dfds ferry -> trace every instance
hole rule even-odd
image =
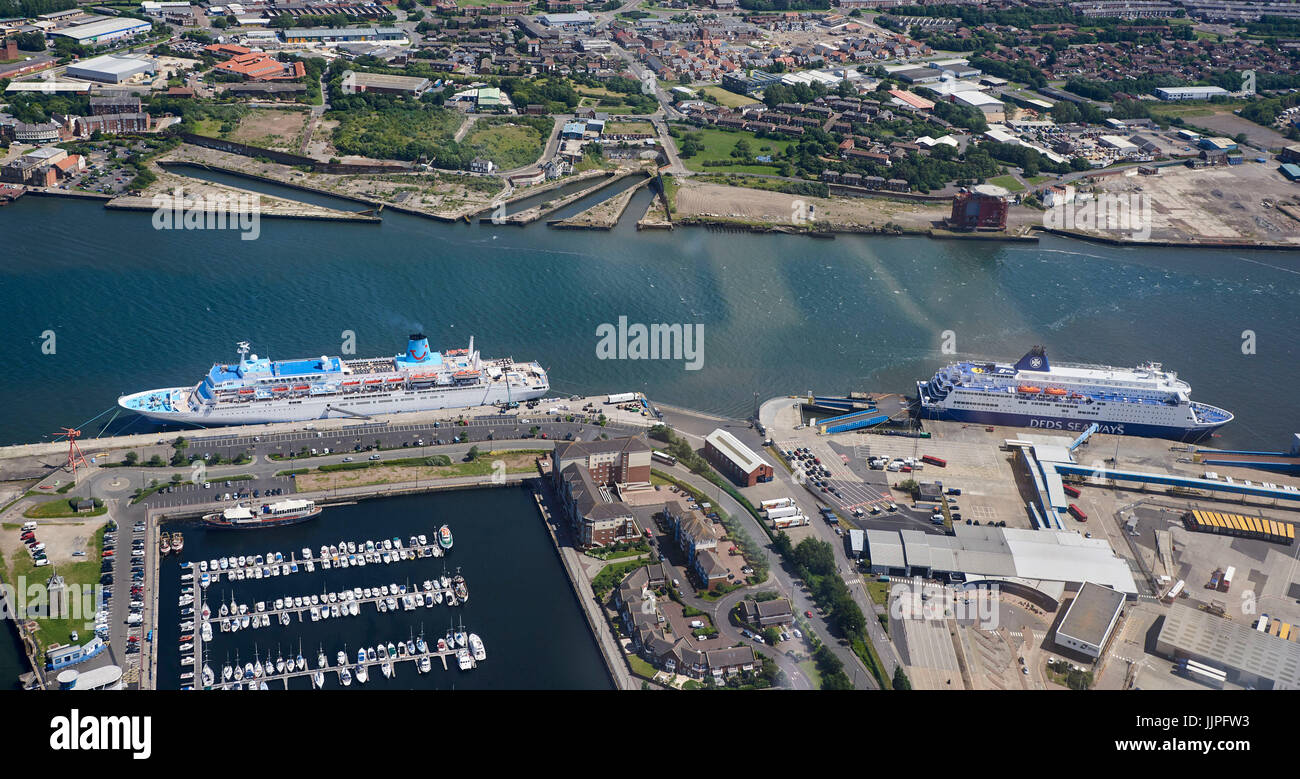
[[[544,396],[550,390],[547,374],[538,363],[516,363],[510,358],[482,360],[471,339],[468,348],[433,353],[425,335],[411,334],[406,351],[394,357],[346,360],[336,356],[277,361],[248,354],[249,342],[238,343],[240,360],[233,364],[215,364],[197,386],[155,389],[119,397],[120,407],[159,420],[215,425],[303,421],[338,416],[360,416],[488,405],[500,402],[524,401]]]
[[[1157,437],[1186,441],[1202,439],[1234,418],[1227,410],[1189,400],[1190,386],[1156,362],[1133,368],[1063,364],[1052,366],[1042,346],[1035,346],[1014,365],[974,361],[954,363],[938,371],[930,380],[917,382],[921,417],[983,424],[1025,427],[1081,433],[1095,422],[1103,434]]]

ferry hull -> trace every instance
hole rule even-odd
[[[1018,413],[944,408],[931,405],[921,405],[920,416],[924,418],[987,425],[1021,427],[1053,432],[1082,433],[1095,422],[1101,434],[1162,438],[1185,442],[1199,441],[1209,436],[1225,423],[1192,428],[1151,424],[1078,419],[1037,414],[1022,414]]]

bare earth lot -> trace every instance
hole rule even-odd
[[[304,110],[288,109],[255,109],[243,117],[235,131],[231,134],[230,139],[238,142],[284,152],[297,153],[303,131],[310,113]]]

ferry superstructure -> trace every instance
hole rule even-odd
[[[986,361],[957,362],[940,369],[930,380],[917,382],[920,416],[981,424],[1082,432],[1097,423],[1100,433],[1167,438],[1186,442],[1204,438],[1234,418],[1224,409],[1190,400],[1190,385],[1155,362],[1132,368],[1067,364],[1051,365],[1043,347],[1037,345],[1013,365]]]
[[[428,339],[421,333],[411,334],[406,351],[393,357],[349,360],[330,356],[279,361],[248,354],[249,343],[240,341],[238,363],[216,363],[196,386],[155,389],[119,397],[120,407],[157,420],[217,425],[304,421],[332,417],[367,417],[378,414],[456,408],[529,400],[543,396],[550,390],[546,371],[536,363],[516,363],[511,358],[482,359],[471,338],[468,348],[437,352],[430,350]]]

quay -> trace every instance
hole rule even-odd
[[[548,226],[559,229],[585,229],[612,230],[619,222],[635,194],[654,179],[648,175],[644,180],[626,189],[614,196],[591,207],[570,218],[548,222]]]
[[[591,186],[565,196],[555,201],[547,201],[540,205],[506,216],[498,222],[492,215],[480,216],[480,222],[485,222],[524,226],[544,218],[554,212],[603,189],[629,176],[638,173],[634,170],[628,170],[613,173],[602,180]]]

